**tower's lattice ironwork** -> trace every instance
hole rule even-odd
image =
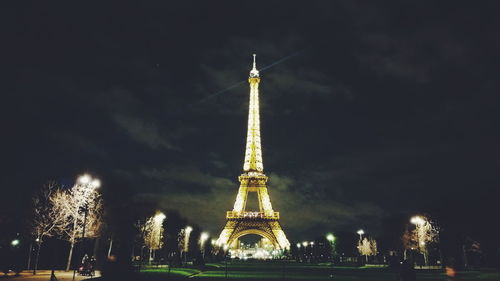
[[[289,248],[290,244],[283,231],[279,222],[279,213],[273,210],[267,188],[267,182],[268,178],[264,173],[261,144],[259,106],[259,88],[260,79],[259,72],[256,67],[255,56],[254,53],[253,66],[248,79],[250,86],[250,95],[247,138],[243,172],[239,177],[240,185],[234,206],[232,211],[228,211],[226,215],[226,224],[217,241],[219,245],[227,245],[231,248],[238,248],[238,238],[248,234],[256,234],[265,238],[277,249],[285,250]],[[253,192],[257,193],[259,211],[246,211],[247,200],[249,192]]]

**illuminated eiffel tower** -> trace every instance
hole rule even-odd
[[[249,76],[250,94],[247,139],[243,173],[239,177],[240,186],[232,212],[228,211],[226,217],[226,224],[219,237],[218,241],[218,245],[226,245],[231,249],[239,248],[238,239],[241,237],[250,234],[260,235],[262,237],[276,249],[282,250],[290,248],[290,244],[283,231],[279,222],[279,212],[274,212],[268,193],[266,184],[268,177],[264,174],[263,169],[260,130],[259,105],[259,93],[258,89],[260,81],[259,72],[256,68],[255,55],[254,53],[253,66]],[[246,211],[248,192],[253,192],[257,193],[259,207],[259,211]]]

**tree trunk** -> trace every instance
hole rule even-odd
[[[466,248],[465,244],[462,244],[462,248],[463,260],[464,270],[467,270],[468,266],[468,261],[467,257]]]
[[[38,265],[39,257],[41,246],[42,245],[41,238],[38,243],[37,251],[35,261],[33,272],[34,276],[36,273],[37,268],[38,270]]]
[[[70,250],[68,255],[68,259],[65,271],[69,271],[71,264],[72,257],[73,251],[74,246],[76,237],[76,233],[78,218],[78,210],[77,208],[73,219],[73,226],[72,233],[71,237],[72,237],[70,241],[71,245]]]
[[[106,256],[110,257],[111,256],[113,241],[112,237],[110,240],[110,242],[108,250],[108,255]]]
[[[27,270],[30,270],[31,265],[32,249],[33,243],[31,242],[29,247],[29,251],[27,265]]]
[[[66,269],[64,270],[69,271],[71,264],[72,257],[74,245],[74,240],[72,240],[71,243],[70,251],[69,251],[67,263],[66,268]]]
[[[98,237],[97,236],[94,240],[93,255],[95,259],[97,256],[97,254],[99,246],[100,238]]]

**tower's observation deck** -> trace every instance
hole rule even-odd
[[[249,212],[245,211],[243,212],[227,211],[226,219],[239,219],[244,218],[253,219],[274,220],[279,220],[279,212],[266,213],[262,212]]]

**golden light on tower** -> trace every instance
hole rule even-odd
[[[237,242],[240,237],[248,234],[256,234],[268,239],[275,249],[288,249],[290,244],[283,231],[279,222],[279,212],[274,212],[267,189],[267,182],[268,178],[264,173],[262,154],[260,128],[259,95],[260,74],[256,66],[256,56],[254,53],[253,58],[253,66],[250,72],[248,80],[250,87],[250,93],[247,136],[243,172],[239,177],[240,185],[234,206],[232,211],[228,211],[226,215],[226,225],[221,233],[217,242],[218,245],[229,245],[229,247],[237,247]],[[246,211],[246,205],[249,191],[257,193],[259,207],[259,211]]]
[[[248,79],[250,86],[250,96],[248,120],[247,140],[246,145],[244,165],[243,170],[246,172],[263,172],[263,167],[261,143],[260,130],[259,98],[259,90],[258,90],[260,81],[259,72],[256,68],[256,55],[254,54],[253,66]]]

